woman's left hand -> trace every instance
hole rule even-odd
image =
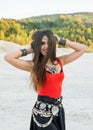
[[[59,43],[60,39],[60,37],[56,34],[54,34],[54,36],[57,42]]]

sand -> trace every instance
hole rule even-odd
[[[2,41],[4,45],[4,49],[2,48],[1,50],[1,41],[0,44],[0,130],[29,130],[30,121],[31,115],[31,110],[33,106],[36,99],[36,94],[30,85],[30,74],[27,72],[18,69],[12,66],[5,61],[3,57],[7,53],[5,52],[10,52],[16,46],[16,50],[17,49],[21,47],[11,43],[11,46],[7,48],[8,43],[10,46],[9,42]],[[74,62],[64,66],[65,75],[65,79],[63,83],[63,104],[65,109],[66,121],[66,126],[67,130],[92,130],[93,128],[93,59],[93,54],[86,53],[79,59]],[[63,53],[63,49],[58,49],[57,55],[61,55],[61,50]],[[71,51],[64,50],[64,53],[70,53]],[[24,58],[29,60],[30,56],[29,56],[28,56]]]

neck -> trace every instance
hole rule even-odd
[[[47,62],[47,64],[52,64],[51,60],[49,59]]]
[[[49,59],[47,63],[48,64],[52,65],[53,64],[57,64],[58,62],[56,60],[52,62],[50,59]]]

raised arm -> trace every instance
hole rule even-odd
[[[63,45],[65,45],[73,49],[75,50],[71,53],[63,56],[60,56],[59,58],[63,64],[64,65],[69,63],[77,59],[86,52],[88,47],[86,45],[76,42],[65,40],[64,42],[63,40]],[[58,43],[60,43],[60,39],[61,40],[59,36],[58,38],[57,34],[56,36]],[[62,43],[62,42],[61,41],[61,43]],[[64,43],[65,41],[65,44]]]
[[[4,59],[9,63],[17,68],[27,71],[31,72],[32,66],[33,66],[33,62],[29,60],[24,60],[19,58],[22,57],[22,51],[20,48],[19,50],[9,53],[4,56]],[[26,53],[29,54],[33,52],[32,48],[31,47],[31,43],[26,50]]]

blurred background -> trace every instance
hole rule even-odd
[[[2,0],[0,3],[0,130],[29,130],[31,114],[31,111],[37,96],[33,89],[32,84],[30,87],[30,74],[24,71],[15,68],[9,64],[4,60],[4,55],[9,52],[25,47],[31,42],[31,36],[36,30],[46,28],[50,28],[53,32],[57,34],[62,38],[74,41],[79,42],[88,46],[87,52],[79,59],[74,62],[64,66],[65,78],[63,84],[63,104],[65,109],[66,119],[66,124],[67,130],[93,130],[93,52],[93,11],[92,0],[81,1],[81,0],[76,1],[70,0],[71,1],[65,0],[45,0],[47,1],[42,0],[36,1],[38,0],[6,0]],[[68,48],[62,48],[61,46],[57,46],[57,55],[61,55],[70,53],[73,51]],[[21,57],[24,59],[31,59],[32,55],[28,55],[25,57]]]

